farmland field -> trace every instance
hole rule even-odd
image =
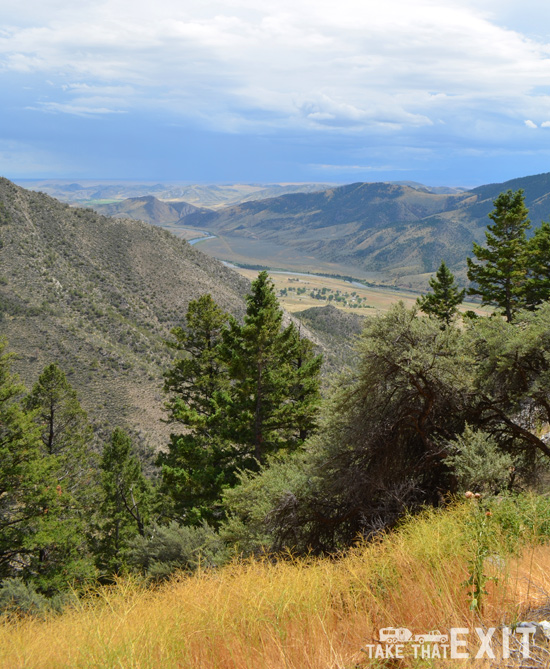
[[[294,312],[317,306],[325,306],[331,304],[346,311],[364,315],[372,315],[386,311],[400,299],[409,307],[413,306],[419,294],[409,291],[380,287],[361,287],[358,282],[352,282],[337,278],[332,278],[301,273],[270,271],[269,273],[275,285],[280,302],[287,311]],[[479,304],[467,302],[460,306],[462,311],[472,310],[479,314],[487,314],[487,310],[481,308]],[[251,281],[257,277],[259,271],[237,267],[236,270]]]

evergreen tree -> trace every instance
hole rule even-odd
[[[32,579],[41,592],[51,594],[65,588],[70,581],[72,585],[94,574],[87,554],[82,549],[83,540],[79,521],[72,508],[72,499],[58,482],[56,457],[43,452],[36,416],[20,399],[24,389],[10,371],[10,355],[4,353],[5,342],[0,345],[0,578],[19,576]]]
[[[165,375],[165,391],[171,395],[166,405],[171,422],[178,422],[190,428],[208,430],[208,426],[219,411],[219,393],[227,389],[229,384],[225,367],[220,359],[219,346],[223,327],[227,324],[228,316],[214,301],[210,294],[205,294],[197,300],[190,302],[186,316],[186,329],[179,327],[172,330],[175,341],[169,345],[184,354]]]
[[[281,449],[292,449],[301,443],[300,431],[305,434],[317,411],[320,359],[313,361],[312,350],[302,343],[294,325],[282,328],[283,313],[278,304],[273,283],[266,272],[262,271],[252,285],[252,291],[247,297],[247,311],[242,326],[234,318],[224,333],[223,353],[232,381],[231,398],[227,408],[228,417],[227,426],[229,439],[241,445],[241,467],[254,469],[265,462],[266,455]]]
[[[417,299],[417,303],[419,307],[424,313],[435,316],[439,319],[447,326],[450,324],[457,312],[458,305],[462,303],[465,293],[465,289],[460,290],[457,285],[454,277],[443,260],[437,271],[435,276],[430,279],[429,284],[433,292]]]
[[[234,484],[236,465],[232,448],[221,436],[220,421],[224,420],[223,410],[229,385],[226,365],[220,358],[221,333],[228,320],[228,316],[207,293],[189,304],[185,328],[175,328],[172,332],[175,338],[171,346],[184,354],[165,375],[165,391],[171,395],[166,405],[169,414],[169,421],[183,425],[186,430],[183,434],[172,434],[167,452],[159,454],[157,464],[162,467],[162,484],[160,490],[164,514],[187,524],[199,524],[205,520],[215,525],[223,516],[219,502],[223,487]]]
[[[35,420],[41,431],[41,454],[50,464],[50,473],[57,492],[55,519],[50,510],[48,518],[48,531],[43,530],[41,534],[42,545],[35,569],[42,581],[51,584],[56,581],[58,589],[63,586],[62,580],[75,582],[92,575],[92,560],[88,550],[88,537],[91,530],[91,520],[97,504],[99,489],[97,459],[91,449],[93,441],[93,432],[85,411],[81,407],[75,391],[68,382],[62,370],[54,363],[45,368],[25,401],[25,406],[34,412]]]
[[[62,484],[64,489],[82,500],[91,496],[97,466],[91,448],[93,440],[93,430],[72,386],[68,382],[64,373],[56,364],[50,364],[43,371],[25,402],[28,409],[35,411],[35,419],[40,426],[44,454],[56,458],[58,483]]]
[[[501,308],[508,322],[512,321],[516,311],[525,305],[525,296],[528,264],[526,232],[530,227],[527,209],[525,205],[523,189],[515,192],[509,191],[500,194],[494,202],[494,210],[488,215],[493,222],[486,233],[486,248],[474,243],[473,250],[479,264],[468,258],[468,278],[477,285],[469,290],[469,294],[481,296],[483,305],[494,304]]]
[[[149,519],[151,496],[150,486],[143,474],[140,462],[133,451],[131,439],[121,428],[115,428],[110,441],[105,444],[101,461],[102,501],[100,506],[101,524],[100,532],[101,536],[98,549],[98,565],[104,573],[117,573],[124,564],[124,556],[130,539],[139,534],[143,536],[145,526]]]
[[[0,341],[0,544],[0,577],[11,576],[14,568],[23,570],[29,563],[30,557],[37,548],[34,538],[41,527],[47,510],[55,499],[50,472],[50,462],[40,456],[40,435],[32,413],[25,411],[21,405],[21,396],[24,390],[10,370],[12,355],[5,353],[6,343]]]
[[[533,309],[550,299],[550,223],[543,221],[540,228],[536,229],[534,235],[528,242],[528,251],[529,277],[526,284],[527,308]]]

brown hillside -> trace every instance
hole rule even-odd
[[[236,315],[244,312],[243,296],[248,289],[249,283],[236,273],[167,232],[138,221],[108,219],[90,210],[74,209],[43,194],[27,191],[4,179],[0,179],[0,332],[8,339],[10,349],[18,354],[15,368],[29,387],[47,363],[55,361],[64,369],[86,408],[99,426],[109,430],[118,425],[133,427],[152,445],[164,444],[168,427],[162,423],[162,373],[169,361],[169,353],[164,343],[172,327],[182,322],[189,301],[208,291],[223,308]]]

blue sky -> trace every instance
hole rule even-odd
[[[415,180],[431,185],[470,186],[550,171],[550,3],[530,0],[418,0],[276,0],[108,0],[28,0],[18,4],[0,0],[0,174],[13,179],[47,177],[203,182],[258,182]]]

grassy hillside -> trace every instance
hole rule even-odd
[[[380,628],[407,627],[416,635],[436,629],[446,634],[451,627],[469,628],[466,650],[473,658],[480,646],[474,627],[485,629],[524,620],[540,620],[547,615],[546,603],[549,591],[550,549],[539,534],[548,535],[548,502],[542,498],[525,498],[516,503],[504,500],[494,506],[490,516],[475,503],[458,505],[446,511],[432,511],[406,522],[398,531],[368,545],[360,545],[338,559],[237,562],[222,569],[178,577],[158,588],[147,588],[135,581],[118,580],[113,586],[97,590],[61,614],[44,619],[5,620],[0,629],[0,668],[59,669],[66,667],[132,667],[254,669],[345,669],[353,667],[489,667],[479,660],[414,660],[412,646],[403,645],[404,660],[377,661],[369,658],[368,645],[377,643]],[[479,576],[486,591],[480,610],[471,610],[468,580],[472,574]],[[545,666],[544,641],[532,645],[530,664],[522,665],[513,661],[489,666]],[[510,651],[518,653],[518,641],[511,639]],[[498,658],[502,649],[496,640],[492,647]]]
[[[154,444],[165,443],[167,428],[161,421],[163,398],[160,391],[163,370],[170,360],[164,341],[172,327],[182,323],[189,301],[208,291],[220,305],[237,316],[244,312],[243,296],[250,285],[244,278],[165,231],[137,221],[108,219],[89,210],[71,208],[43,194],[23,190],[5,179],[0,179],[0,330],[18,356],[15,367],[28,386],[33,383],[44,366],[53,361],[60,364],[77,390],[85,407],[97,421],[109,429],[121,424],[133,426]]]

